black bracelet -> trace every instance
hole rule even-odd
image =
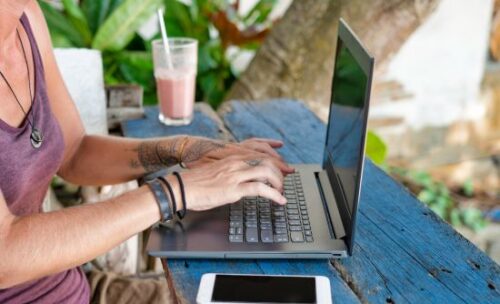
[[[158,178],[166,187],[170,195],[172,204],[173,214],[176,214],[177,212],[177,207],[176,200],[174,195],[173,190],[169,182],[162,176],[158,177]]]
[[[161,218],[161,222],[166,222],[173,219],[173,213],[171,209],[168,197],[164,189],[158,179],[153,180],[145,182],[151,190],[157,202],[160,209]]]
[[[185,217],[187,210],[187,204],[185,195],[185,191],[184,186],[180,173],[176,171],[175,171],[172,173],[176,176],[179,183],[180,187],[181,196],[183,204],[183,209],[178,211],[177,212],[177,216],[181,219],[183,219]]]

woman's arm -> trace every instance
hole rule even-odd
[[[158,205],[147,186],[142,187],[107,201],[59,210],[47,213],[41,213],[18,217],[10,212],[0,190],[0,289],[9,287],[80,265],[107,251],[126,239],[150,226],[160,218]],[[231,157],[226,160],[216,162],[182,173],[186,194],[187,209],[195,211],[205,210],[237,201],[245,196],[261,196],[285,205],[286,200],[281,194],[283,177],[273,163],[267,160],[249,163],[238,157]],[[172,187],[180,210],[184,208],[176,177],[166,176]],[[269,185],[259,181],[267,181]]]
[[[59,211],[37,214],[21,217],[17,217],[10,213],[3,197],[0,192],[0,289],[5,288],[80,265],[107,251],[133,235],[149,227],[160,218],[159,210],[151,193],[146,187],[142,187],[114,199],[104,202],[63,209]]]

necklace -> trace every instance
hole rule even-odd
[[[20,42],[23,53],[24,58],[26,65],[28,77],[28,87],[30,96],[32,120],[30,120],[29,115],[25,110],[7,79],[0,69],[0,75],[3,79],[12,93],[16,101],[25,115],[26,118],[31,128],[31,133],[30,137],[31,145],[36,149],[40,148],[43,142],[43,135],[41,131],[35,127],[35,119],[33,105],[33,95],[31,91],[31,80],[29,67],[27,57],[23,43],[18,30],[16,29],[17,36]]]

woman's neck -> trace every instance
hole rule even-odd
[[[12,46],[16,36],[15,35],[16,29],[19,25],[19,21],[26,7],[30,0],[0,0],[0,58],[7,53]]]

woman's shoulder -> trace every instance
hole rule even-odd
[[[37,1],[35,0],[30,0],[26,7],[24,12],[28,19],[31,28],[38,46],[39,50],[43,58],[46,53],[51,51],[52,47],[51,40],[47,25],[42,11]]]

